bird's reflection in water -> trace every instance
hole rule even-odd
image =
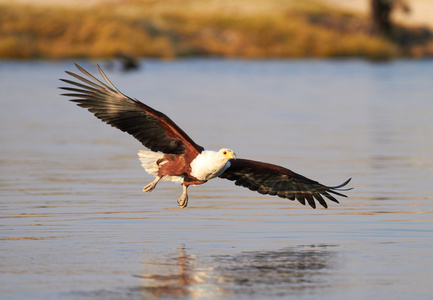
[[[331,286],[330,271],[335,263],[335,252],[329,250],[329,246],[302,246],[293,248],[286,248],[275,251],[263,251],[245,252],[232,256],[221,256],[216,258],[216,262],[219,267],[219,272],[222,276],[225,287],[233,293],[246,295],[250,294],[268,296],[275,296],[294,295],[302,293],[306,291],[310,293],[318,292],[323,289]]]
[[[142,280],[141,292],[156,297],[215,297],[222,296],[227,297],[236,295],[273,296],[296,295],[306,291],[310,293],[319,292],[323,289],[331,286],[330,274],[334,264],[336,252],[326,245],[294,247],[271,251],[250,251],[232,255],[219,255],[201,259],[187,253],[188,249],[184,247],[178,248],[177,253],[155,259],[145,265],[145,269],[149,270],[153,268],[152,272],[139,276]]]
[[[188,255],[184,246],[179,248],[176,254],[170,254],[155,258],[156,257],[151,258],[151,261],[145,263],[145,269],[152,272],[139,276],[142,280],[141,292],[150,293],[155,297],[166,296],[187,296],[200,291],[199,286],[205,282],[200,276],[206,276],[206,272],[202,272],[198,266],[196,266],[196,259],[194,255]]]

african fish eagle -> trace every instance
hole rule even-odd
[[[69,71],[65,72],[82,82],[78,82],[66,79],[60,79],[71,86],[60,88],[69,91],[63,96],[74,97],[70,101],[76,102],[78,106],[86,108],[97,117],[108,124],[132,135],[151,151],[141,150],[138,154],[143,167],[150,174],[155,176],[154,180],[143,188],[143,192],[151,192],[161,179],[183,184],[183,192],[178,201],[180,208],[186,208],[188,201],[187,189],[191,185],[200,185],[215,177],[224,178],[235,182],[235,184],[263,194],[275,195],[292,200],[297,200],[305,206],[306,200],[312,208],[316,208],[315,198],[323,207],[327,208],[327,204],[322,196],[334,202],[339,203],[332,194],[347,197],[339,192],[350,190],[341,188],[347,185],[351,178],[340,185],[332,187],[323,185],[316,181],[307,178],[283,167],[263,162],[237,158],[232,150],[225,148],[218,151],[206,150],[194,142],[183,130],[164,114],[135,99],[126,96],[113,85],[98,65],[99,72],[108,84],[102,82],[81,67],[75,64],[78,69],[90,79],[88,79]]]

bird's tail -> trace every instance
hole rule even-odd
[[[139,158],[142,164],[142,166],[146,171],[148,173],[154,176],[158,176],[159,167],[157,163],[159,159],[163,158],[164,154],[154,152],[150,151],[140,150],[138,153]]]
[[[165,163],[163,162],[159,164],[158,165],[158,161],[162,159],[164,156],[164,154],[150,151],[140,150],[138,153],[139,158],[141,162],[142,166],[146,171],[148,173],[156,177],[158,173],[160,166]],[[176,183],[182,183],[183,181],[183,176],[163,176],[162,180],[175,182]]]

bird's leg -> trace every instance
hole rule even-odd
[[[188,197],[187,190],[188,186],[184,185],[183,186],[183,192],[181,196],[180,197],[177,202],[178,202],[178,203],[181,208],[185,208],[187,205],[188,201]]]
[[[147,185],[143,188],[143,192],[150,192],[154,189],[161,178],[160,176],[157,176],[154,181],[153,181]]]

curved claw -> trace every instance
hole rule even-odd
[[[187,186],[183,186],[183,192],[181,196],[180,197],[177,202],[178,202],[178,204],[182,209],[186,207],[187,207],[188,201]]]
[[[159,175],[158,177],[156,177],[154,181],[150,183],[143,188],[143,192],[151,192],[156,186],[160,179]]]
[[[179,201],[177,201],[179,205],[182,209],[186,207],[187,207],[188,201],[188,197],[189,196],[185,195],[181,194],[183,195],[177,200]]]

